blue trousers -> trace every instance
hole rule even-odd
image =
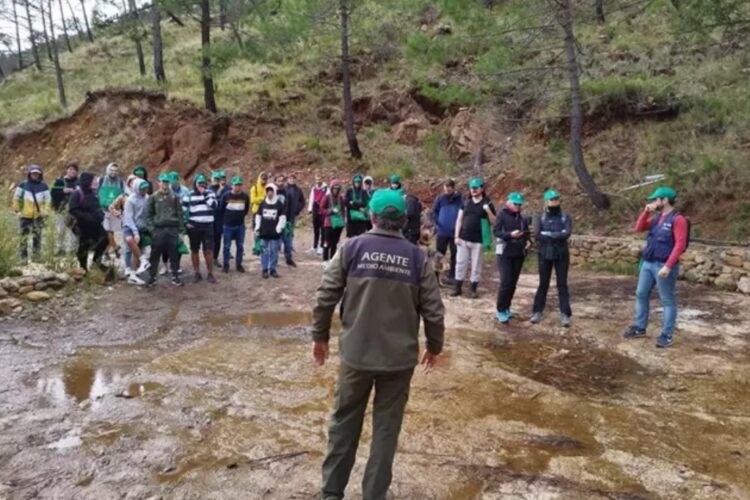
[[[237,254],[236,257],[236,265],[241,265],[243,261],[244,249],[245,229],[244,225],[233,226],[223,225],[223,261],[224,265],[228,265],[230,260],[230,249],[232,241],[235,242]]]
[[[263,271],[275,270],[277,268],[279,252],[281,244],[281,240],[261,240],[261,266]]]
[[[641,266],[636,294],[636,302],[634,326],[640,329],[646,329],[648,324],[651,292],[656,286],[663,309],[663,322],[661,335],[665,337],[671,337],[675,328],[677,316],[676,287],[676,282],[679,269],[679,265],[674,266],[667,278],[659,278],[658,273],[664,264],[657,262],[648,262],[644,261]]]

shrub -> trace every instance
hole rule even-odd
[[[3,196],[1,201],[2,205],[0,208],[0,234],[2,234],[2,238],[0,238],[0,277],[6,276],[15,268],[19,267],[21,263],[19,253],[20,242],[18,217],[9,209],[9,196]]]

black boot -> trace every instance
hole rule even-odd
[[[477,292],[478,286],[478,282],[471,282],[471,286],[470,291],[471,289],[470,296],[473,300],[474,299],[478,298],[478,290]]]
[[[454,291],[450,294],[450,296],[455,297],[461,296],[462,294],[462,289],[463,281],[456,280],[455,283]]]

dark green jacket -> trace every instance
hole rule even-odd
[[[160,190],[149,197],[147,208],[146,223],[147,229],[152,233],[159,229],[165,229],[172,228],[181,232],[184,230],[184,221],[181,201],[173,192],[164,193]]]
[[[444,308],[433,266],[423,250],[408,241],[399,233],[375,229],[365,234],[347,241],[330,261],[317,292],[317,303],[313,313],[314,321],[312,336],[315,341],[329,340],[332,318],[337,304],[342,300],[341,311],[342,330],[339,345],[342,362],[354,369],[377,371],[398,371],[412,368],[418,364],[420,318],[424,321],[427,350],[435,355],[441,353],[444,336]]]

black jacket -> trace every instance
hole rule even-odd
[[[501,239],[505,244],[505,248],[502,255],[511,258],[524,257],[526,253],[526,245],[529,239],[529,226],[525,218],[518,212],[513,212],[506,206],[497,214],[493,230],[494,237]],[[511,237],[511,233],[517,229],[523,232],[522,237],[515,239]]]
[[[67,209],[70,197],[70,193],[64,193],[63,189],[68,188],[75,189],[78,185],[78,176],[72,179],[63,176],[55,180],[50,193],[51,197],[52,208],[57,212],[61,212]]]
[[[556,213],[551,213],[546,211],[534,218],[535,238],[538,245],[539,256],[545,260],[555,260],[567,258],[569,254],[568,245],[568,240],[572,232],[572,221],[569,215],[560,210]]]
[[[406,203],[406,222],[404,232],[408,239],[411,235],[412,240],[415,236],[418,238],[421,227],[421,215],[423,207],[420,201],[415,195],[407,194],[405,199]]]
[[[301,189],[296,185],[286,185],[284,189],[277,194],[282,197],[286,207],[286,215],[288,221],[294,221],[299,214],[301,213],[305,206],[305,197]]]
[[[75,222],[74,229],[79,235],[84,234],[96,234],[101,227],[104,219],[104,214],[100,206],[97,194],[91,187],[94,177],[92,173],[83,173],[80,177],[80,184],[76,190],[71,194],[69,202],[69,212]]]

